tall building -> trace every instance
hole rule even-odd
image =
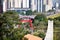
[[[33,11],[36,10],[38,12],[43,12],[45,7],[44,6],[43,1],[45,0],[32,0],[32,6],[31,6]]]
[[[52,9],[52,0],[4,0],[3,3],[3,11],[10,10],[15,10],[19,12],[21,11],[25,11],[30,10],[35,11],[36,10],[38,12],[42,12],[47,11]]]
[[[45,11],[52,10],[53,5],[53,1],[52,3],[53,0],[45,0],[44,3],[46,7],[45,6]]]
[[[31,0],[31,10],[34,11],[36,10],[36,5],[35,0]]]
[[[22,11],[26,10],[30,10],[31,2],[30,4],[29,0],[4,0],[3,5],[4,7],[3,8],[4,10],[2,11],[10,10],[14,10],[19,11],[24,10]]]
[[[23,0],[23,8],[29,8],[29,0]]]
[[[43,1],[45,0],[37,0],[37,11],[39,12],[43,12]]]
[[[2,0],[0,0],[0,13],[4,12],[3,11],[3,4]]]
[[[7,3],[8,5],[7,0],[3,0],[3,11],[4,13],[7,9]]]

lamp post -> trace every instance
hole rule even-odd
[[[24,15],[26,15],[26,12],[24,10]]]
[[[56,13],[58,10],[59,4],[57,2],[56,5]]]
[[[53,8],[54,12],[55,15],[56,12],[56,8]]]

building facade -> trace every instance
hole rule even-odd
[[[25,11],[30,10],[35,11],[36,10],[38,12],[42,12],[47,11],[51,9],[52,9],[52,0],[4,0],[3,3],[3,11],[10,10],[15,10],[19,12],[21,11]]]
[[[44,3],[45,7],[45,11],[52,10],[53,4],[53,0],[45,0]]]
[[[4,12],[3,11],[3,4],[2,0],[0,0],[0,13]]]
[[[26,10],[30,10],[31,2],[28,1],[30,0],[4,0],[3,3],[3,8],[4,10],[2,11],[10,10],[14,10],[19,11],[24,10],[22,11]]]

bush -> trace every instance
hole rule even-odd
[[[54,26],[56,27],[60,27],[60,21],[58,20],[54,20]]]
[[[60,32],[54,32],[53,40],[60,40]]]
[[[46,16],[43,14],[38,14],[34,19],[34,20],[45,21],[47,20]]]
[[[54,19],[54,26],[56,27],[60,27],[60,16],[55,18]]]
[[[24,40],[28,40],[25,36],[23,39]]]
[[[29,11],[26,11],[26,15],[32,15],[32,11],[31,10],[27,10]]]
[[[45,33],[40,31],[36,31],[38,32],[35,32],[32,34],[41,38],[45,38]]]

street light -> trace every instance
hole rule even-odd
[[[26,15],[26,12],[24,10],[24,15]]]
[[[56,11],[58,11],[59,4],[57,2],[56,5]]]
[[[53,8],[54,12],[55,15],[56,12],[56,8]]]

